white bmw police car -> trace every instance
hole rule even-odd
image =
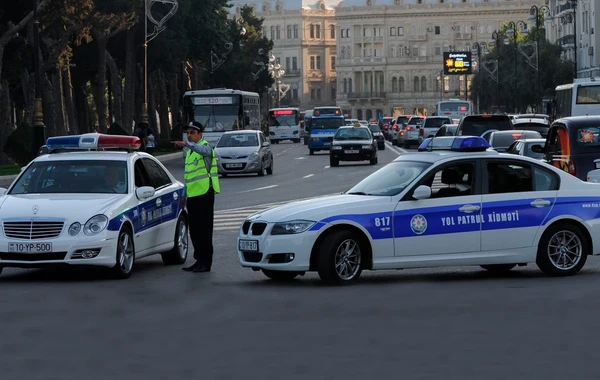
[[[239,262],[276,280],[289,280],[308,271],[317,271],[322,280],[334,283],[349,283],[356,280],[363,270],[399,269],[450,266],[480,266],[490,271],[507,271],[518,265],[534,263],[546,274],[554,276],[574,275],[584,266],[587,256],[600,254],[600,186],[584,181],[535,159],[488,150],[489,144],[481,136],[427,138],[416,152],[403,154],[341,195],[291,203],[250,216],[241,227],[237,241]]]
[[[91,134],[48,138],[44,150],[49,152],[34,159],[21,173],[8,189],[0,188],[0,271],[5,267],[17,267],[32,268],[63,264],[78,265],[90,265],[110,267],[117,278],[129,278],[136,260],[159,252],[165,264],[184,264],[188,251],[188,232],[186,212],[179,206],[184,186],[178,182],[161,163],[149,154],[136,152],[141,143],[138,137]],[[110,149],[120,149],[126,151],[106,151]]]

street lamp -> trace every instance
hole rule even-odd
[[[551,19],[551,11],[549,7],[545,5],[538,7],[537,5],[533,5],[530,9],[530,13],[529,18],[530,21],[535,21],[536,35],[535,34],[536,42],[536,64],[534,68],[536,69],[536,107],[535,111],[537,112],[538,105],[541,99],[540,92],[541,91],[539,69],[539,56],[540,44],[539,39],[540,37],[541,17],[544,17],[545,20]]]
[[[277,95],[276,99],[277,103],[277,108],[279,108],[281,99],[289,91],[289,87],[284,91],[282,91],[282,83],[281,78],[285,75],[285,71],[272,53],[269,58],[268,69],[269,73],[275,80],[274,87],[274,91],[275,89]]]
[[[142,114],[140,120],[140,124],[144,124],[148,125],[148,60],[147,54],[148,50],[148,43],[159,35],[163,31],[166,29],[165,23],[178,11],[178,0],[144,0],[144,9],[145,13],[144,24],[145,27],[144,32],[144,101],[142,109]],[[161,3],[167,7],[170,7],[168,12],[164,15],[162,19],[158,20],[155,19],[151,12],[152,6],[156,3]],[[155,25],[152,32],[148,33],[148,21]]]
[[[35,76],[34,80],[35,84],[34,118],[32,127],[32,153],[37,153],[41,146],[43,146],[45,141],[45,126],[43,120],[43,107],[41,95],[40,57],[39,28],[39,23],[37,11],[39,4],[39,0],[33,0],[33,55]]]

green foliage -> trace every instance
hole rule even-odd
[[[25,123],[21,123],[9,136],[6,141],[5,146],[2,148],[9,158],[21,166],[25,166],[36,157],[38,152],[33,152],[32,140],[33,138],[33,128],[29,125]]]

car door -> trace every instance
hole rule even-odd
[[[407,195],[397,205],[393,215],[393,224],[396,256],[408,256],[453,254],[479,252],[481,248],[481,206],[482,198],[478,173],[478,162],[474,159],[457,161],[437,167],[415,185]],[[422,184],[432,188],[432,194],[429,199],[415,200],[411,197],[412,191]]]
[[[483,176],[484,182],[482,212],[482,251],[490,251],[507,250],[531,247],[538,231],[553,208],[558,192],[559,179],[557,175],[539,165],[531,164],[525,161],[506,159],[486,159]]]
[[[146,199],[138,200],[138,205],[134,217],[136,252],[137,257],[142,256],[147,253],[150,248],[158,244],[158,237],[156,233],[156,229],[160,224],[161,218],[156,217],[157,202],[160,204],[158,192],[153,197]],[[141,158],[138,158],[134,163],[135,189],[146,186],[154,187],[154,183],[151,179]]]
[[[142,160],[155,190],[155,207],[153,218],[160,220],[155,227],[156,238],[154,247],[173,242],[177,214],[176,213],[179,197],[177,190],[177,186],[173,184],[170,178],[158,162],[153,158],[143,158]]]

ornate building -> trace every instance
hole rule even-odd
[[[232,16],[239,13],[241,6],[246,4],[254,7],[257,16],[264,19],[264,34],[274,42],[273,54],[286,72],[281,79],[283,90],[288,90],[285,96],[281,99],[281,106],[295,106],[303,109],[311,109],[316,106],[335,104],[337,92],[336,83],[336,31],[334,6],[339,4],[340,0],[232,0]],[[272,91],[272,95],[276,97],[276,92]]]
[[[540,9],[540,14],[545,13],[545,27],[548,32],[547,36],[549,40],[563,46],[563,58],[576,61],[578,77],[600,76],[600,64],[597,57],[600,47],[600,39],[596,37],[595,32],[596,26],[600,25],[600,2],[596,0],[567,1],[563,0],[545,0],[544,4],[549,8],[550,12],[545,8]]]
[[[384,116],[403,114],[431,114],[438,100],[452,98],[466,98],[470,82],[469,76],[465,85],[465,76],[442,76],[443,52],[456,51],[471,51],[475,42],[490,42],[494,31],[498,30],[503,23],[510,21],[530,25],[529,17],[531,5],[540,5],[543,0],[345,0],[336,9],[337,37],[337,63],[338,83],[337,103],[350,117],[361,119],[375,119],[380,112]]]

